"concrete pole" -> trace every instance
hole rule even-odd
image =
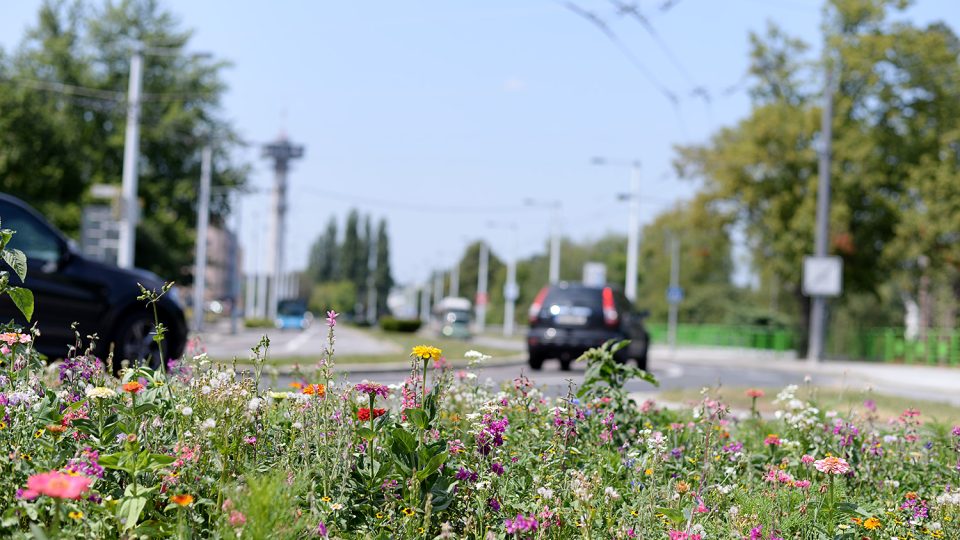
[[[117,264],[122,268],[133,268],[134,262],[136,229],[139,217],[138,192],[138,176],[139,142],[140,137],[139,122],[141,103],[142,77],[142,53],[138,44],[131,57],[129,82],[127,100],[127,113],[122,173],[121,206]]]
[[[428,281],[420,290],[420,319],[424,324],[428,324],[430,320],[430,284]]]
[[[454,265],[451,270],[450,276],[449,295],[452,297],[459,297],[460,263],[459,257],[454,263]]]
[[[675,234],[670,234],[670,260],[671,264],[670,281],[670,285],[671,289],[679,288],[680,260],[680,243],[678,238]],[[672,300],[669,302],[668,325],[668,338],[669,346],[673,352],[676,348],[676,344],[678,317],[678,301]]]
[[[272,321],[276,319],[280,292],[281,292],[280,283],[283,273],[283,266],[285,231],[286,197],[287,185],[287,169],[285,160],[277,160],[275,166],[275,183],[273,192],[272,205],[273,210],[270,231],[270,245],[267,251],[270,257],[268,270],[271,274],[269,282],[269,290],[266,317]]]
[[[820,141],[819,164],[819,180],[817,198],[815,241],[815,257],[826,257],[829,231],[832,137],[833,95],[833,68],[828,65],[824,96],[824,101],[821,120],[822,124]],[[811,305],[808,356],[809,362],[816,363],[822,360],[824,347],[826,304],[826,298],[821,296],[813,296]]]
[[[561,248],[560,227],[560,202],[558,201],[553,204],[551,214],[552,213],[550,258],[549,263],[549,282],[552,284],[560,281],[560,252]]]
[[[256,274],[248,271],[246,275],[246,286],[244,308],[244,314],[245,318],[256,317],[256,303],[255,299],[256,287]]]
[[[242,222],[241,202],[242,198],[238,192],[234,210],[236,213],[236,221],[234,233],[231,239],[231,254],[230,258],[231,278],[231,316],[230,333],[233,335],[237,334],[241,301],[241,283],[242,279],[239,241]]]
[[[442,300],[443,296],[443,272],[438,271],[434,273],[433,280],[433,304],[436,305]]]
[[[194,332],[203,332],[204,317],[205,283],[207,260],[207,239],[208,233],[212,151],[211,147],[207,145],[202,149],[201,166],[201,179],[200,183],[196,246],[196,254],[193,298]]]
[[[509,290],[511,294],[505,294],[504,313],[504,319],[503,336],[510,337],[513,335],[515,327],[515,303],[516,299],[512,293],[516,286],[516,255],[513,255],[510,260],[507,267],[507,279],[506,286]]]
[[[625,295],[632,304],[636,301],[636,295],[638,264],[639,236],[639,199],[640,181],[639,162],[634,162],[632,166],[629,202],[628,235],[626,270]]]
[[[377,293],[375,285],[375,274],[377,270],[377,260],[376,255],[378,239],[372,234],[368,232],[368,237],[372,239],[370,243],[368,254],[368,273],[366,287],[367,285],[367,301],[366,318],[368,323],[373,324],[377,322]]]
[[[478,279],[476,304],[475,308],[476,324],[476,333],[481,334],[485,331],[486,313],[488,297],[488,276],[489,250],[486,242],[481,241],[479,252]]]

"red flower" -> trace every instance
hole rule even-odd
[[[358,419],[362,421],[366,421],[370,420],[370,408],[360,408],[357,413]],[[382,408],[373,408],[373,417],[374,419],[385,414],[386,410]]]
[[[123,390],[130,393],[137,393],[143,389],[144,385],[137,381],[132,381],[123,385]]]

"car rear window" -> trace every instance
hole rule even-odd
[[[543,307],[547,309],[554,305],[576,307],[585,307],[590,309],[592,313],[602,313],[602,295],[600,289],[585,288],[581,287],[573,288],[563,288],[555,287],[549,291],[543,303]]]

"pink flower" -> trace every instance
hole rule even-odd
[[[814,462],[815,458],[814,457],[810,455],[804,454],[801,458],[801,462],[805,464],[809,464]]]
[[[237,510],[233,510],[230,514],[229,518],[229,522],[231,526],[235,527],[239,527],[245,524],[246,520],[245,515],[241,512]]]
[[[28,478],[27,489],[23,491],[22,496],[27,499],[34,499],[40,495],[44,495],[55,498],[68,499],[79,499],[82,494],[88,490],[92,480],[84,476],[74,476],[56,471],[49,472],[33,475]]]
[[[840,475],[849,472],[851,469],[850,465],[842,458],[841,458],[831,456],[820,460],[815,461],[814,465],[817,470],[824,473]]]
[[[763,443],[768,446],[779,446],[783,443],[777,434],[768,434]]]
[[[329,310],[326,317],[327,325],[331,328],[336,327],[336,318],[340,315],[333,310]]]
[[[766,393],[760,389],[751,388],[746,391],[746,395],[754,399],[764,397]]]
[[[810,484],[812,483],[808,480],[800,480],[794,482],[793,486],[800,489],[804,489],[809,488]]]

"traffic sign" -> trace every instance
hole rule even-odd
[[[807,296],[835,297],[840,295],[842,291],[842,259],[838,257],[817,257],[809,256],[804,258],[802,286],[803,294]]]
[[[682,287],[676,286],[670,286],[667,290],[667,299],[669,303],[673,304],[677,304],[681,302],[684,298],[684,291]]]
[[[504,287],[504,296],[505,300],[510,301],[515,301],[519,296],[519,288],[517,284],[513,283],[507,283]]]

